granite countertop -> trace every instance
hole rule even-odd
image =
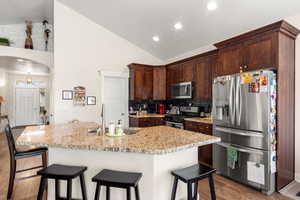
[[[136,115],[129,115],[129,117],[136,118],[164,118],[165,116],[165,114],[161,114],[147,113],[148,114]]]
[[[195,117],[191,117],[193,118],[186,118],[183,120],[189,121],[198,122],[210,124],[213,124],[213,121],[211,117],[205,118]]]
[[[78,123],[76,124],[67,124],[43,126],[31,126],[26,128],[16,142],[18,145],[35,146],[43,146],[70,149],[95,150],[100,151],[123,152],[129,152],[151,154],[165,154],[180,151],[199,146],[220,142],[220,138],[199,133],[165,126],[158,126],[141,129],[135,134],[112,138],[104,135],[99,135],[88,133],[88,129],[98,127],[98,125],[94,123]]]

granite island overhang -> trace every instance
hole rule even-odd
[[[165,200],[170,199],[173,178],[170,174],[171,170],[196,164],[198,160],[198,147],[209,144],[219,142],[220,138],[203,134],[165,126],[159,126],[140,129],[136,134],[127,135],[122,137],[111,138],[104,135],[99,136],[95,134],[91,134],[88,130],[98,126],[94,123],[83,123],[27,127],[17,140],[18,145],[48,146],[49,150],[49,164],[58,163],[58,164],[81,165],[87,166],[88,170],[85,174],[87,187],[88,199],[93,199],[95,190],[95,184],[91,182],[91,178],[104,168],[116,170],[139,172],[144,174],[139,184],[140,188],[141,198],[147,200]],[[126,191],[112,188],[112,199],[117,200],[121,200],[126,199]],[[186,188],[183,184],[179,184],[177,199],[186,199]],[[79,181],[77,179],[74,183],[73,195],[77,198],[81,198]],[[54,185],[50,179],[48,195],[49,199],[54,199]],[[62,191],[67,190],[62,183]],[[102,192],[101,198],[104,198],[105,192]]]

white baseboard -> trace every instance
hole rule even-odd
[[[300,173],[295,173],[295,179],[299,184],[300,182]]]

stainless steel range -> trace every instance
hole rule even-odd
[[[177,114],[167,114],[165,117],[166,125],[169,126],[176,128],[184,129],[184,120],[185,118],[194,117],[199,117],[200,115],[200,108],[195,106],[181,106],[183,107],[179,107],[178,110]]]

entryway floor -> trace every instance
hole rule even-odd
[[[266,196],[252,189],[239,184],[218,175],[214,175],[217,198],[217,200],[293,200],[278,193],[276,193],[271,196]],[[6,195],[8,182],[9,172],[9,153],[7,145],[6,138],[4,133],[0,133],[0,199],[6,199]],[[36,177],[18,182],[15,184],[14,193],[14,200],[35,200],[38,191],[39,181],[39,177]],[[210,196],[208,184],[208,180],[204,180],[199,182],[199,191],[200,189],[201,200],[210,200]],[[18,163],[18,169],[25,168],[32,166],[41,164],[41,159],[35,158],[26,159]],[[16,137],[21,133],[23,129],[16,129],[12,131]],[[28,176],[31,173],[23,173],[24,176]],[[92,196],[95,194],[90,194],[88,195]],[[143,196],[148,194],[140,194]]]

